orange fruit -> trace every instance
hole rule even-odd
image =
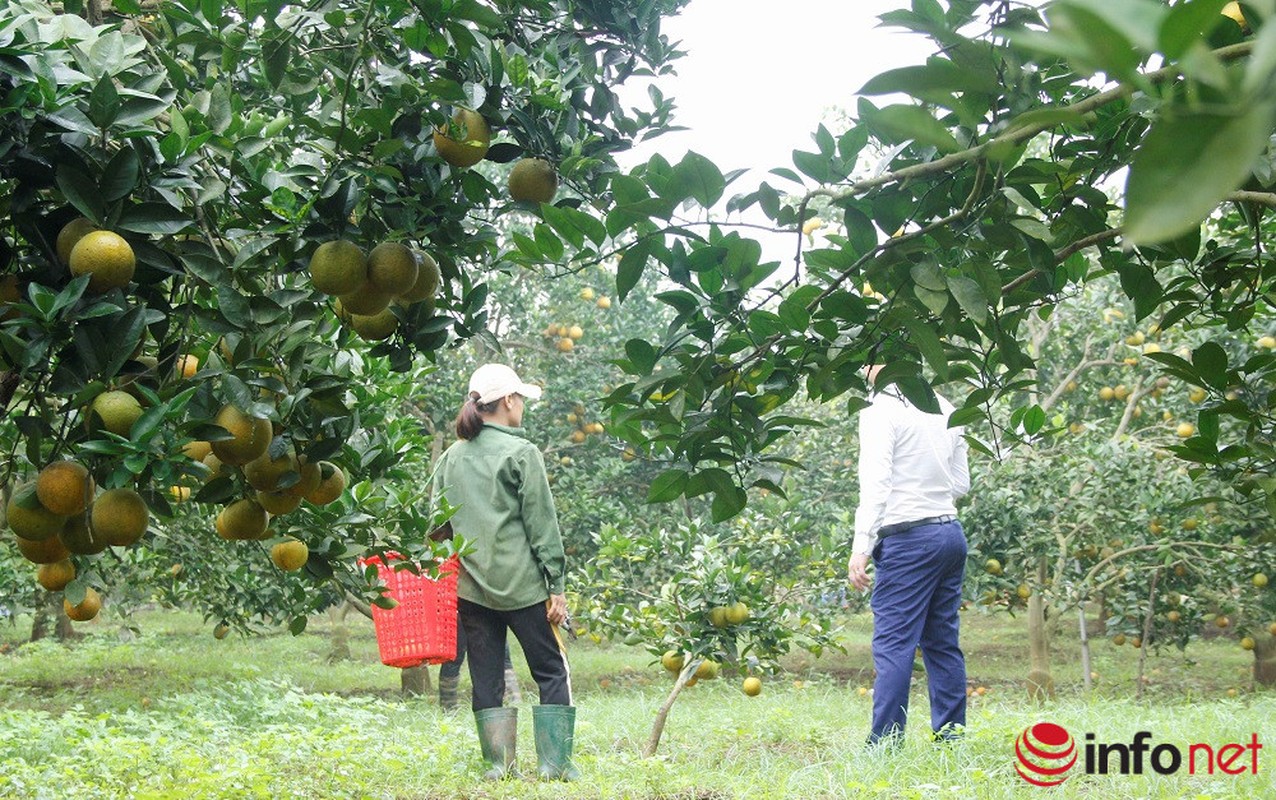
[[[111,546],[128,546],[139,540],[146,532],[149,522],[149,510],[143,498],[135,491],[125,488],[107,490],[93,503],[91,514],[91,522],[96,535],[102,538]]]
[[[558,186],[558,177],[552,165],[547,161],[537,158],[527,158],[519,161],[511,171],[508,181],[508,187],[512,200],[539,203],[547,203],[552,201]]]
[[[58,257],[61,262],[69,267],[71,253],[75,245],[88,233],[99,230],[97,226],[84,217],[79,217],[64,225],[57,237],[55,246]]]
[[[233,406],[227,404],[218,412],[214,423],[232,434],[232,439],[211,442],[212,453],[223,463],[235,466],[242,466],[266,453],[273,437],[273,429],[269,420],[250,416]]]
[[[46,564],[68,559],[71,554],[58,535],[41,541],[35,541],[24,539],[20,537],[15,540],[22,556],[30,562],[38,564]]]
[[[66,515],[55,514],[44,507],[37,497],[34,484],[28,483],[14,492],[7,505],[7,522],[9,526],[19,538],[31,541],[44,541],[56,536],[65,525]]]
[[[318,291],[331,295],[340,295],[355,291],[367,281],[367,261],[363,252],[357,245],[345,240],[336,240],[320,244],[312,256],[309,265],[312,283]]]
[[[243,499],[230,504],[219,513],[215,521],[216,532],[223,538],[230,540],[250,540],[257,539],[267,530],[269,515],[255,500]]]
[[[74,564],[68,559],[40,565],[37,574],[37,580],[42,587],[51,592],[60,591],[75,578],[76,572]]]
[[[402,304],[409,305],[419,302],[428,301],[432,303],[441,284],[442,277],[440,269],[434,258],[426,253],[417,250],[418,266],[417,278],[409,290],[400,294],[398,299]]]
[[[452,130],[434,129],[433,141],[440,156],[453,167],[463,168],[475,165],[485,157],[491,141],[491,134],[489,126],[481,114],[472,110],[462,108],[457,110],[452,119]],[[454,132],[458,135],[455,139],[451,135]]]
[[[402,295],[414,289],[420,270],[416,257],[410,248],[398,243],[387,242],[378,245],[369,253],[367,267],[369,284],[372,289],[390,296]]]
[[[314,490],[305,494],[305,499],[315,505],[326,505],[338,499],[346,488],[347,480],[345,475],[337,465],[327,461],[321,461],[318,465],[321,471],[321,480]]]
[[[73,605],[64,598],[63,607],[66,614],[72,621],[88,621],[97,616],[102,606],[101,597],[95,589],[88,587],[83,600],[79,604]]]
[[[280,569],[284,571],[295,571],[304,566],[308,559],[309,550],[306,544],[296,539],[290,539],[287,541],[278,543],[273,546],[270,554],[272,562]]]
[[[82,513],[92,500],[96,488],[93,480],[84,466],[72,460],[63,460],[51,463],[40,472],[36,481],[36,493],[42,506],[55,514],[66,516]]]
[[[126,286],[132,279],[136,265],[134,252],[126,240],[111,231],[98,230],[87,233],[71,249],[69,260],[70,269],[73,276],[89,275],[88,293],[100,294],[112,289]]]

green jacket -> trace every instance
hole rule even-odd
[[[541,453],[533,444],[521,436],[520,429],[488,423],[474,440],[458,440],[444,452],[435,473],[433,491],[458,508],[451,520],[454,532],[475,545],[475,552],[462,559],[462,569],[458,584],[458,597],[495,610],[514,610],[545,602],[549,595],[564,593],[565,558],[561,535]]]

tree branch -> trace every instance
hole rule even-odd
[[[983,143],[929,162],[908,167],[855,183],[844,189],[815,189],[808,193],[802,204],[804,208],[808,199],[820,196],[828,197],[835,201],[849,198],[880,186],[948,172],[973,160],[984,158],[991,149],[1020,144],[1058,125],[1057,116],[1054,121],[1033,123],[1016,127],[1014,118],[1009,121],[1007,131]],[[1052,109],[1035,109],[1029,113],[1036,115],[1047,111],[1070,112],[1077,116],[1084,116],[1104,106],[1133,95],[1134,85],[1119,85],[1111,89],[1091,96],[1078,102]],[[1230,61],[1250,55],[1253,49],[1253,42],[1244,42],[1211,51],[1220,61]],[[1175,64],[1145,74],[1142,79],[1151,85],[1179,77],[1181,73]],[[800,212],[798,218],[804,218]]]

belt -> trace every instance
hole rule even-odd
[[[891,536],[903,533],[911,529],[922,526],[947,523],[957,520],[954,515],[941,515],[888,525],[880,528],[877,535],[879,540]]]

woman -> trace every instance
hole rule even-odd
[[[541,388],[523,383],[512,368],[496,363],[479,367],[470,378],[469,395],[456,419],[457,440],[443,455],[435,475],[434,490],[459,509],[451,519],[453,530],[475,545],[474,553],[464,558],[458,584],[459,621],[466,640],[473,691],[473,705],[483,757],[491,766],[484,777],[501,779],[514,768],[518,708],[502,706],[506,630],[514,632],[540,691],[540,705],[533,709],[539,775],[573,781],[579,774],[571,761],[575,713],[571,697],[568,663],[556,629],[567,618],[564,591],[565,560],[561,536],[540,450],[521,435],[525,399],[539,399]]]

